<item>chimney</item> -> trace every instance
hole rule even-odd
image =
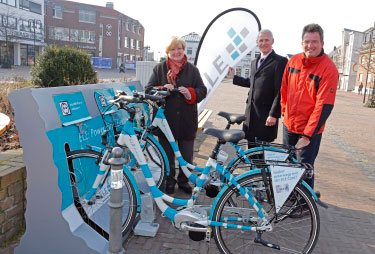
[[[106,8],[114,9],[114,3],[112,2],[106,2]]]

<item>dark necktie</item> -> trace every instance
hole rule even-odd
[[[258,68],[261,66],[265,59],[266,58],[261,58],[258,65]]]

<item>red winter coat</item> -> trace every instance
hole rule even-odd
[[[316,134],[322,133],[324,129],[325,123],[333,108],[338,81],[338,72],[335,65],[326,54],[313,58],[306,58],[303,52],[292,57],[288,62],[285,69],[281,89],[281,110],[284,117],[284,124],[290,132],[301,134],[309,138]]]

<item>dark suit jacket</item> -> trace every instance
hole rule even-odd
[[[265,125],[268,116],[272,116],[279,119],[281,115],[280,96],[280,90],[283,73],[287,62],[287,58],[277,55],[273,50],[265,60],[261,66],[257,69],[257,63],[261,56],[251,62],[251,75],[249,79],[247,79],[234,75],[233,84],[246,87],[250,87],[247,100],[245,113],[246,117],[243,127],[247,139],[254,142],[255,139],[270,142],[277,138],[278,123],[274,126],[269,127]]]

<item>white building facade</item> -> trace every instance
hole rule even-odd
[[[187,58],[190,63],[194,64],[194,63],[196,56],[197,51],[201,37],[200,35],[194,32],[192,32],[187,35],[180,37],[185,40],[186,44],[185,54],[187,55]]]
[[[258,47],[256,46],[253,50],[248,53],[238,64],[234,66],[235,74],[236,75],[246,78],[248,78],[250,77],[251,69],[251,61],[253,60],[260,55],[260,52]]]
[[[347,91],[351,91],[355,90],[356,79],[357,73],[357,66],[359,55],[363,40],[363,32],[360,32],[348,29],[344,29],[342,32],[342,40],[341,49],[338,51],[342,54],[336,59],[340,59],[336,64],[338,68],[339,74],[339,89]]]
[[[41,54],[44,43],[44,0],[35,0],[31,1],[27,0],[0,0],[0,67],[9,64],[14,65],[33,65],[37,56]]]

